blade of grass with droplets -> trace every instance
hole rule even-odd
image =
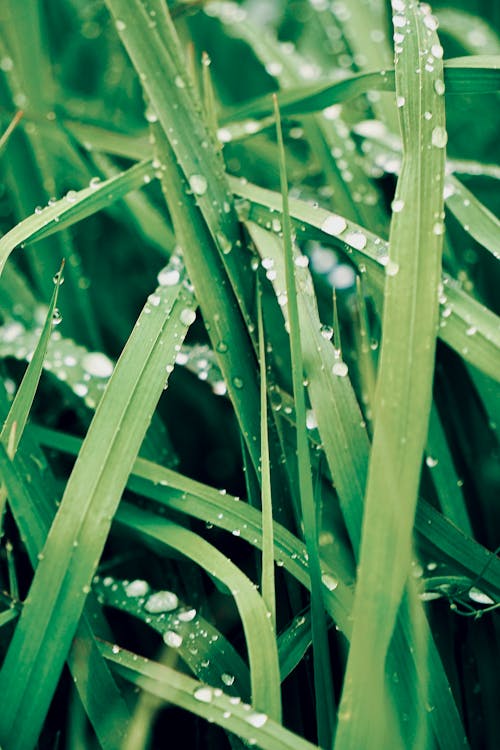
[[[286,292],[290,341],[292,375],[296,420],[297,455],[300,502],[305,539],[309,562],[309,572],[311,579],[311,602],[315,698],[318,741],[322,747],[328,747],[332,739],[334,727],[334,699],[326,621],[323,609],[323,603],[318,534],[318,510],[316,506],[312,478],[312,473],[306,422],[306,410],[304,388],[304,368],[297,296],[300,292],[298,288],[295,273],[295,262],[292,241],[292,229],[288,203],[288,187],[284,146],[280,115],[276,97],[274,96],[275,113],[280,161],[280,179],[283,204],[283,232]]]
[[[246,704],[237,702],[229,696],[182,674],[170,668],[148,660],[124,650],[114,653],[111,644],[101,643],[101,653],[116,665],[118,673],[138,686],[194,714],[214,722],[245,740],[266,750],[288,750],[292,747],[296,750],[319,750],[316,746],[294,734],[253,707],[249,709]]]
[[[499,381],[498,354],[500,347],[500,330],[498,316],[475,300],[462,290],[458,282],[445,273],[443,279],[442,320],[437,334],[462,357],[495,380]],[[384,270],[388,260],[388,245],[384,240],[354,223],[320,208],[313,208],[304,201],[290,198],[290,210],[296,229],[304,239],[319,237],[347,253],[360,269],[365,268],[368,285],[378,307],[381,311]],[[281,211],[282,201],[278,193],[249,184],[242,184],[240,180],[230,179],[235,194],[243,199],[240,209],[241,216],[263,224],[272,220],[274,210]],[[467,335],[467,330],[475,329],[474,335]]]
[[[122,504],[117,512],[116,519],[120,524],[125,524],[130,531],[143,537],[158,541],[179,552],[195,562],[230,590],[233,596],[242,621],[249,660],[252,702],[259,710],[264,712],[277,721],[281,721],[281,699],[278,654],[274,630],[268,616],[268,611],[260,595],[256,590],[254,585],[238,567],[206,540],[185,528],[128,504]]]
[[[106,540],[112,518],[157,402],[163,390],[180,344],[189,326],[195,319],[193,294],[184,285],[182,275],[176,285],[159,287],[151,304],[147,303],[121,356],[98,408],[68,483],[31,586],[28,600],[18,623],[0,674],[0,686],[5,697],[4,711],[0,717],[0,736],[2,743],[14,748],[24,748],[34,744],[41,728],[84,605],[90,582]]]
[[[401,747],[401,739],[392,734],[391,719],[395,719],[385,675],[385,662],[410,567],[412,551],[411,536],[417,499],[421,464],[427,429],[427,415],[431,404],[434,355],[438,316],[438,287],[441,276],[442,235],[435,231],[436,218],[442,215],[446,138],[443,90],[434,83],[442,78],[442,65],[436,57],[433,70],[418,73],[423,46],[429,48],[438,41],[430,23],[426,25],[426,14],[415,2],[410,2],[400,14],[407,33],[400,53],[396,53],[396,92],[406,103],[399,109],[403,143],[403,164],[395,193],[403,210],[393,213],[386,270],[382,342],[375,406],[374,435],[368,474],[359,566],[353,614],[353,630],[339,714],[335,749]],[[418,675],[423,670],[424,653],[415,654]],[[418,728],[425,719],[418,714],[411,718]],[[423,116],[424,110],[433,112],[432,125]],[[415,693],[420,694],[424,687],[421,680],[415,684]]]
[[[334,83],[326,82],[306,85],[278,94],[278,103],[283,117],[287,117],[320,111],[332,105],[366,93],[371,90],[382,91],[395,91],[395,70],[384,70],[358,74]],[[447,60],[444,65],[444,80],[448,94],[483,93],[497,91],[500,87],[500,57],[493,55],[485,56],[481,55]],[[273,114],[268,95],[229,110],[221,119],[222,124],[245,118],[263,118]]]
[[[144,178],[151,178],[154,172],[150,160],[133,166],[124,173],[91,187],[78,191],[74,191],[62,199],[23,220],[0,239],[0,273],[3,268],[8,257],[14,248],[23,243],[30,242],[47,237],[98,211],[129,192],[140,188],[144,183]]]
[[[205,521],[219,528],[232,532],[237,529],[241,538],[262,549],[262,518],[258,510],[228,494],[221,495],[217,490],[159,465],[143,459],[137,459],[127,485],[129,489],[154,501],[161,508],[169,508]],[[273,527],[274,555],[278,565],[288,571],[304,586],[310,587],[304,544],[282,526],[274,521]],[[351,594],[350,585],[340,579],[337,586],[330,584],[325,592],[327,610],[339,628],[348,635],[350,627],[348,616],[350,610]],[[43,445],[75,455],[80,449],[81,441],[75,437],[36,426],[31,426],[31,430]],[[336,567],[323,564],[323,571],[328,574],[327,582],[336,581]]]
[[[247,281],[249,274],[249,257],[241,247],[237,220],[219,152],[208,129],[201,116],[197,99],[183,70],[178,69],[176,52],[179,42],[172,26],[161,25],[162,34],[150,24],[147,12],[139,0],[105,0],[115,20],[115,26],[137,72],[159,124],[201,212],[217,249],[220,255],[242,312],[247,322],[251,323],[248,312],[254,304],[254,296]],[[163,12],[168,15],[166,5]]]
[[[44,455],[29,433],[29,428],[24,434],[14,459],[10,461],[3,448],[0,457],[0,472],[8,488],[10,508],[32,566],[35,570],[56,510],[57,488],[53,475],[47,466]],[[68,662],[86,712],[102,747],[108,750],[118,750],[127,731],[129,714],[126,704],[108,668],[96,648],[94,635],[89,623],[95,628],[98,622],[100,634],[107,632],[102,626],[102,617],[88,598],[75,637],[84,647],[86,657],[74,658],[74,643],[68,657]],[[7,404],[1,404],[2,412]]]
[[[262,297],[259,285],[257,289],[259,352],[260,369],[261,443],[261,458],[260,463],[262,488],[261,493],[262,521],[262,582],[261,586],[263,599],[271,615],[272,626],[276,629],[276,599],[274,565],[273,516],[271,481],[271,473],[269,449],[267,395],[267,369],[262,306]]]
[[[11,408],[0,433],[0,441],[5,447],[9,446],[8,453],[12,459],[25,427],[36,392],[43,368],[43,364],[52,331],[59,289],[62,282],[63,264],[55,277],[55,286],[43,328],[27,369],[15,397]]]
[[[238,528],[241,538],[252,544],[262,548],[262,520],[258,510],[228,494],[222,495],[215,489],[152,462],[139,458],[135,463],[126,487],[134,492],[150,499],[163,508],[169,508],[199,519],[231,532]],[[429,557],[434,558],[442,554],[446,554],[447,562],[454,570],[467,573],[472,579],[484,571],[484,579],[495,597],[500,594],[500,560],[476,541],[468,537],[428,503],[422,501],[417,505],[416,528],[429,549]],[[274,522],[274,544],[276,561],[305,586],[310,586],[304,547],[302,543],[279,524]],[[336,568],[322,563],[323,570],[333,579],[338,578],[338,587],[326,587],[326,607],[334,622],[349,637],[351,624],[348,619],[351,600],[351,588],[338,577]],[[28,428],[42,445],[77,456],[82,441],[72,436],[32,425]],[[339,569],[346,567],[339,562]]]
[[[256,363],[250,339],[244,325],[235,299],[231,291],[221,260],[217,254],[203,218],[192,196],[186,194],[187,185],[177,166],[167,139],[159,128],[155,128],[155,138],[159,161],[162,166],[162,187],[172,215],[175,234],[184,251],[187,270],[195,289],[202,313],[209,326],[209,335],[221,369],[243,435],[255,468],[259,463],[258,447],[259,426],[259,397],[256,378]]]
[[[222,633],[192,607],[178,600],[175,594],[170,592],[169,611],[154,612],[157,601],[161,607],[166,600],[163,592],[154,592],[145,580],[123,581],[108,577],[94,577],[92,588],[101,603],[135,617],[160,634],[166,645],[174,649],[195,676],[213,686],[217,686],[248,701],[250,697],[250,683],[248,669],[235,649]]]

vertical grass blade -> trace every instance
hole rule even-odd
[[[291,222],[288,204],[288,188],[283,140],[280,115],[276,97],[274,97],[275,112],[280,160],[280,177],[283,202],[283,229],[287,301],[289,320],[293,386],[296,420],[297,455],[300,499],[311,582],[311,596],[314,672],[318,742],[323,747],[327,747],[331,741],[333,730],[333,691],[327,631],[322,592],[321,568],[319,555],[317,514],[314,493],[306,423],[306,409],[303,379],[304,375],[297,295],[298,291],[295,278],[295,264],[293,251]]]
[[[35,744],[55,689],[76,628],[120,497],[177,353],[177,349],[195,316],[193,294],[183,286],[183,277],[179,271],[177,284],[159,287],[151,303],[147,303],[110,379],[68,483],[41,557],[24,607],[0,673],[0,692],[5,698],[0,719],[0,743],[14,750],[24,750]]]
[[[442,223],[446,133],[443,95],[444,91],[442,61],[430,52],[438,42],[435,18],[415,2],[403,3],[393,2],[394,22],[398,40],[396,46],[396,94],[403,106],[399,108],[403,147],[403,161],[394,204],[397,208],[392,217],[388,261],[386,268],[382,345],[376,394],[374,436],[368,475],[358,578],[353,614],[353,632],[339,715],[335,750],[357,750],[361,748],[400,747],[397,725],[385,676],[385,662],[409,571],[412,552],[412,531],[431,400],[435,345],[438,317],[438,290],[441,273]],[[423,59],[432,56],[432,65]]]
[[[267,395],[267,369],[262,304],[262,296],[259,284],[257,290],[259,350],[259,358],[261,370],[260,395],[261,415],[261,459],[260,463],[261,477],[262,534],[263,538],[262,549],[262,595],[270,613],[273,626],[276,631],[276,600],[274,566],[273,514],[271,484],[271,472],[269,450]]]

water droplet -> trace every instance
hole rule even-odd
[[[168,591],[158,591],[150,596],[144,605],[144,609],[152,614],[172,611],[177,608],[179,603],[177,595],[175,593]]]
[[[435,127],[432,132],[431,137],[431,141],[433,146],[440,148],[444,148],[446,145],[448,140],[448,136],[446,130],[442,127]]]
[[[230,253],[233,245],[231,241],[224,233],[220,232],[216,232],[216,238],[220,248],[223,254],[226,255]]]
[[[208,187],[207,180],[203,175],[198,174],[194,174],[189,177],[189,184],[191,189],[194,194],[200,196],[204,195]]]
[[[310,409],[306,411],[306,427],[311,430],[316,428],[317,426],[317,421],[316,416],[314,410]]]
[[[115,25],[116,29],[120,32],[123,32],[126,28],[126,24],[123,20],[119,19],[117,19],[115,23]]]
[[[66,193],[65,197],[68,202],[72,203],[76,202],[78,195],[76,191],[74,190],[70,190]]]
[[[282,63],[278,61],[271,61],[265,65],[266,72],[272,76],[279,76],[283,69]]]
[[[211,703],[213,696],[213,691],[211,687],[207,686],[202,686],[204,687],[199,687],[194,691],[193,696],[198,701],[205,703]]]
[[[419,598],[423,601],[430,601],[442,598],[442,594],[436,591],[426,591],[428,592],[424,592],[420,593]]]
[[[367,239],[365,235],[358,232],[348,234],[345,238],[345,242],[355,248],[361,250],[365,248],[367,243]]]
[[[101,181],[101,177],[96,176],[96,177],[91,178],[89,182],[89,187],[92,189],[97,189],[100,185]]]
[[[62,321],[62,316],[59,309],[58,308],[54,308],[52,318],[52,325],[54,326],[58,326]]]
[[[466,334],[467,336],[471,336],[475,334],[477,331],[477,327],[473,325],[472,325],[466,329]]]
[[[158,116],[155,110],[150,106],[148,106],[145,111],[145,119],[150,123],[156,123],[158,120]]]
[[[181,635],[176,632],[172,630],[168,630],[163,634],[163,639],[166,645],[172,648],[178,648],[182,645],[183,639]]]
[[[172,269],[167,267],[162,270],[158,275],[158,283],[162,286],[173,286],[180,282],[180,272],[176,269]]]
[[[181,311],[180,316],[180,320],[183,325],[188,326],[192,325],[196,319],[196,312],[189,308],[186,308]]]
[[[331,271],[328,276],[328,280],[333,287],[338,290],[343,289],[348,289],[354,286],[356,278],[356,273],[354,269],[351,265],[344,263],[338,263]]]
[[[104,354],[96,352],[87,354],[83,357],[82,364],[85,371],[97,377],[108,377],[112,374],[114,367],[113,362]]]
[[[347,228],[347,224],[344,218],[338,215],[334,214],[330,214],[323,222],[321,226],[322,231],[333,236],[338,236]]]
[[[342,361],[338,361],[333,365],[332,370],[333,374],[339,377],[345,377],[348,373],[348,367],[346,363]]]
[[[444,230],[445,228],[443,222],[436,222],[433,227],[433,233],[438,236],[439,236],[444,234]]]
[[[338,586],[338,581],[332,576],[329,574],[326,573],[322,574],[322,582],[329,591],[331,591],[335,590]]]
[[[114,654],[118,654],[120,651],[120,647],[116,644],[115,643],[112,647],[112,653]]]
[[[301,255],[296,256],[294,261],[295,265],[296,266],[300,268],[307,268],[309,264],[309,258],[305,255],[301,254]]]
[[[404,207],[405,203],[404,200],[398,199],[394,199],[391,204],[391,208],[394,213],[398,213],[402,211]]]
[[[65,277],[61,276],[61,272],[57,272],[53,277],[53,283],[55,284],[59,284],[59,286],[62,286],[64,282],[64,278]]]
[[[440,96],[444,94],[445,92],[445,85],[442,79],[437,79],[434,83],[434,87],[436,94]]]
[[[187,610],[183,610],[182,612],[178,613],[177,618],[182,622],[190,622],[195,619],[195,618],[197,614],[197,610],[195,608],[191,608]]]
[[[221,678],[222,682],[227,686],[229,686],[233,685],[235,680],[235,676],[227,673],[222,673]]]
[[[234,377],[232,381],[235,388],[240,389],[241,389],[244,387],[244,383],[242,379],[239,377]]]
[[[423,20],[424,24],[429,30],[433,31],[437,30],[438,26],[438,22],[436,17],[431,14],[427,14],[429,15],[425,15]]]
[[[320,330],[321,334],[326,340],[330,340],[333,338],[333,334],[334,332],[332,327],[327,325],[322,325]]]
[[[254,727],[257,728],[264,726],[268,719],[268,716],[264,713],[253,712],[249,716],[245,717],[245,720]]]
[[[131,597],[139,597],[144,596],[148,593],[149,589],[149,584],[143,580],[137,579],[127,584],[125,588],[125,592],[126,596]]]
[[[398,108],[402,108],[404,106],[405,102],[405,97],[401,96],[398,96],[396,100],[397,106]]]
[[[390,260],[387,264],[385,268],[385,272],[388,276],[393,277],[397,275],[399,271],[399,264],[395,262]]]
[[[438,459],[435,458],[429,455],[426,458],[426,465],[430,468],[434,468],[439,463]]]
[[[219,128],[217,132],[217,136],[218,140],[222,143],[227,143],[231,141],[232,139],[232,134],[230,130],[226,128]]]
[[[185,88],[185,82],[181,75],[176,75],[175,80],[174,78],[176,87],[181,89]]]
[[[468,593],[470,599],[475,602],[486,605],[492,605],[496,602],[488,595],[482,591],[475,587],[471,587]]]
[[[439,44],[435,44],[431,46],[431,54],[437,59],[442,59],[444,51],[442,46]]]

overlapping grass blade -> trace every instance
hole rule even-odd
[[[126,525],[131,532],[145,538],[156,540],[176,550],[196,562],[231,591],[240,614],[244,630],[249,659],[252,702],[257,709],[264,712],[277,721],[281,721],[281,701],[278,654],[274,630],[268,616],[268,611],[261,597],[252,583],[238,567],[214,547],[202,538],[185,528],[127,504],[122,504],[116,515],[117,521]]]
[[[299,88],[278,94],[278,102],[282,116],[293,116],[320,111],[332,105],[363,94],[371,90],[384,91],[395,91],[395,70],[390,70],[361,73],[334,83],[327,82],[305,85]],[[495,55],[448,59],[444,66],[444,80],[448,94],[481,93],[496,91],[500,88],[500,58]],[[262,97],[230,110],[221,119],[222,124],[245,118],[263,118],[272,114],[272,108],[267,97]]]
[[[122,354],[99,406],[66,489],[34,577],[29,597],[17,626],[0,674],[0,685],[6,697],[0,723],[1,742],[15,749],[31,746],[38,736],[85,602],[91,580],[107,537],[111,521],[155,407],[168,378],[167,365],[172,366],[178,346],[195,317],[193,295],[183,284],[183,277],[180,273],[178,284],[158,288],[152,304],[148,302]]]
[[[257,742],[260,747],[266,750],[287,750],[291,747],[301,750],[317,750],[316,746],[296,735],[255,709],[248,709],[245,704],[232,701],[230,696],[215,692],[212,688],[167,667],[141,658],[124,650],[114,653],[111,644],[101,643],[101,650],[105,657],[116,665],[117,672],[137,686],[210,721],[214,722],[253,744]]]
[[[148,602],[154,602],[155,598],[161,598],[163,592],[154,592],[144,580],[122,581],[107,576],[93,578],[93,589],[102,604],[127,613],[141,620],[161,635],[166,645],[172,647],[197,678],[213,686],[218,686],[230,694],[239,696],[244,700],[248,701],[250,697],[250,684],[248,668],[232,645],[219,630],[193,608],[179,601],[172,611],[157,613],[152,612],[153,606],[148,606]]]
[[[396,92],[406,104],[399,109],[403,144],[403,164],[395,195],[401,209],[392,218],[385,286],[381,352],[375,404],[375,424],[366,491],[362,538],[353,616],[353,631],[339,714],[335,749],[394,747],[402,746],[395,727],[397,722],[386,682],[385,662],[409,571],[412,552],[411,538],[418,492],[422,456],[428,427],[427,420],[431,401],[435,342],[438,318],[438,286],[440,281],[442,236],[435,228],[443,209],[445,124],[443,90],[434,81],[442,79],[442,65],[436,57],[432,70],[418,72],[423,45],[430,48],[438,39],[419,4],[410,1],[398,15],[408,32],[396,57]],[[422,675],[425,670],[426,653],[416,653],[416,695],[425,692]],[[418,714],[414,719],[418,734],[427,717]],[[427,110],[433,113],[432,124],[422,116]]]
[[[132,190],[136,190],[144,185],[144,180],[153,177],[154,170],[149,160],[132,167],[124,173],[103,182],[78,191],[73,191],[60,200],[36,213],[22,221],[0,239],[0,273],[10,253],[20,244],[37,240],[47,237],[60,230],[95,213]]]
[[[475,300],[460,287],[459,283],[447,274],[443,274],[442,316],[438,335],[462,357],[495,380],[499,380],[498,355],[500,348],[500,333],[498,316]],[[290,213],[301,238],[320,238],[335,245],[347,253],[360,269],[365,269],[368,288],[373,295],[376,305],[381,311],[384,270],[388,262],[388,245],[384,240],[356,224],[320,208],[313,208],[302,200],[290,199]],[[278,193],[232,179],[231,184],[236,195],[243,199],[240,209],[242,218],[247,218],[265,225],[271,221],[273,212],[281,209],[282,203]],[[466,333],[474,329],[474,335]]]
[[[286,295],[290,341],[293,393],[295,407],[298,473],[300,502],[305,539],[309,562],[309,572],[311,579],[311,601],[313,644],[314,674],[318,741],[321,746],[328,746],[332,739],[333,727],[333,686],[329,666],[330,661],[326,622],[324,614],[318,536],[318,509],[315,502],[306,421],[306,409],[304,389],[304,367],[299,316],[298,289],[295,273],[295,260],[292,242],[292,230],[288,202],[288,189],[284,147],[279,109],[275,97],[275,112],[280,160],[280,177],[283,202],[283,230]]]

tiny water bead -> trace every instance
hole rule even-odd
[[[179,605],[179,601],[177,596],[175,593],[168,591],[159,591],[149,597],[144,606],[144,609],[152,614],[171,611],[176,609]]]
[[[57,326],[61,323],[63,318],[62,317],[60,310],[58,308],[54,308],[54,309],[52,317],[52,324],[53,326]]]
[[[399,271],[399,264],[393,261],[389,260],[385,268],[386,275],[393,277],[397,275]]]
[[[440,96],[444,94],[445,92],[445,85],[442,79],[437,79],[434,83],[434,87],[436,94]]]
[[[327,573],[323,573],[321,579],[324,586],[330,591],[334,591],[338,586],[338,582],[334,577]]]
[[[255,728],[259,728],[263,726],[267,722],[268,718],[267,714],[263,713],[255,712],[244,718],[245,720]]]
[[[222,673],[221,678],[222,682],[227,686],[231,686],[233,685],[235,680],[235,676],[227,673]]]
[[[398,213],[402,211],[404,207],[405,203],[404,200],[398,199],[394,199],[391,204],[391,208],[394,213]]]
[[[192,191],[196,195],[201,196],[205,194],[208,186],[207,180],[204,175],[198,174],[194,174],[189,177],[189,184]]]
[[[433,468],[438,465],[439,461],[437,459],[430,455],[429,454],[426,458],[426,464],[429,468]]]

